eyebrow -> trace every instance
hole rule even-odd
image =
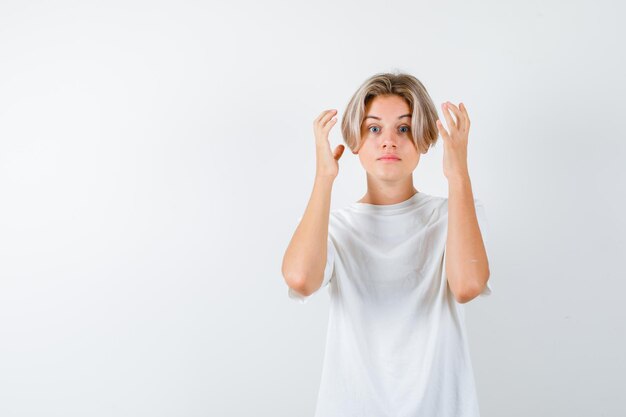
[[[364,119],[364,120],[368,118],[372,118],[374,119],[381,120],[381,118],[373,115],[367,115]],[[411,114],[406,114],[398,117],[398,119],[400,119],[404,117],[407,117],[411,118]]]

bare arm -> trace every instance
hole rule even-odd
[[[476,213],[467,162],[467,154],[470,123],[469,115],[465,106],[461,102],[458,108],[448,101],[442,104],[442,109],[448,125],[449,131],[444,128],[441,121],[437,119],[437,125],[444,142],[444,172],[449,184],[448,211],[448,231],[446,245],[446,262],[445,267],[448,283],[458,303],[466,303],[480,294],[485,287],[490,274],[487,256]],[[450,111],[457,117],[455,122]]]
[[[337,120],[335,117],[336,109],[323,111],[313,122],[315,136],[316,152],[316,174],[313,190],[304,214],[292,237],[284,255],[282,266],[282,273],[287,285],[295,291],[303,295],[308,296],[319,289],[323,281],[328,247],[327,249],[331,194],[334,181],[338,173],[338,161],[345,149],[344,145],[339,145],[332,152],[328,138],[328,133]]]
[[[476,213],[470,178],[467,176],[449,181],[448,213],[448,231],[446,245],[446,263],[445,267],[449,285],[457,300],[461,303],[466,303],[480,294],[485,287],[490,274],[488,260]]]
[[[316,177],[312,193],[302,219],[296,229],[284,255],[282,267],[282,273],[288,286],[300,294],[307,296],[318,290],[323,282],[324,271],[327,258],[327,245],[331,194],[334,178],[328,177]]]

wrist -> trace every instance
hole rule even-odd
[[[470,174],[465,173],[463,174],[456,174],[447,176],[447,178],[449,185],[456,186],[464,186],[471,185],[471,181],[469,175]]]
[[[337,176],[326,174],[316,173],[314,181],[316,184],[325,185],[331,185],[333,184],[336,177]]]

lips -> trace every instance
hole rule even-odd
[[[398,156],[389,154],[391,155],[385,155],[379,158],[379,160],[400,160],[400,158]]]

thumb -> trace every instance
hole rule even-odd
[[[334,153],[334,158],[337,160],[339,160],[343,153],[345,149],[345,146],[343,145],[339,145],[335,148]]]

